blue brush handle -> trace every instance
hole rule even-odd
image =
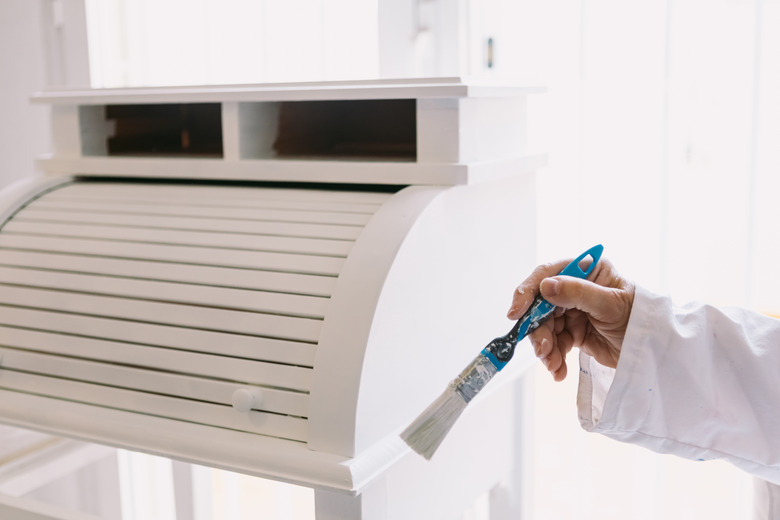
[[[529,309],[518,321],[510,332],[506,335],[495,339],[483,349],[482,354],[489,359],[499,371],[507,364],[513,355],[516,344],[526,336],[538,328],[555,310],[555,306],[547,301],[539,295],[535,299]],[[558,275],[570,276],[586,279],[595,268],[603,252],[603,245],[597,245],[584,252],[565,267]],[[586,270],[582,270],[579,263],[589,257],[593,258]]]

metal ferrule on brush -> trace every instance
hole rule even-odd
[[[456,392],[461,395],[466,403],[470,402],[479,392],[492,378],[500,370],[485,356],[481,353],[467,366],[451,384]]]

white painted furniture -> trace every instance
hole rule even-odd
[[[54,153],[38,162],[45,175],[0,192],[0,422],[316,488],[317,518],[451,518],[491,489],[496,517],[517,515],[518,374],[532,356],[522,345],[512,365],[469,408],[430,464],[413,455],[396,436],[490,340],[512,326],[504,317],[514,285],[534,262],[534,172],[545,160],[525,150],[525,107],[530,88],[469,84],[453,78],[436,80],[47,92],[34,98],[53,107]]]

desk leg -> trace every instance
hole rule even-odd
[[[526,501],[530,499],[529,494],[525,492],[527,487],[527,479],[531,477],[525,458],[533,448],[533,439],[528,437],[531,429],[526,427],[525,418],[531,417],[531,407],[533,407],[533,370],[529,369],[514,382],[513,395],[514,408],[513,427],[513,433],[516,439],[512,456],[512,464],[510,472],[490,491],[490,520],[520,520],[528,518],[529,507]]]
[[[315,489],[315,520],[387,520],[387,489],[385,477],[379,477],[376,481],[372,482],[370,486],[357,496],[352,496],[344,493]]]

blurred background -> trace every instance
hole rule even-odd
[[[570,256],[598,242],[621,272],[652,291],[671,294],[679,303],[695,300],[749,307],[771,315],[780,315],[780,273],[775,268],[780,239],[780,0],[191,0],[3,0],[0,11],[0,185],[34,173],[34,158],[49,151],[48,108],[28,105],[29,94],[50,87],[97,87],[282,82],[411,77],[460,77],[538,85],[548,90],[530,99],[529,138],[533,148],[548,153],[549,163],[538,175],[537,253],[539,262]],[[750,479],[725,464],[687,462],[581,432],[575,411],[576,376],[556,385],[541,368],[534,375],[523,443],[532,480],[525,484],[528,519],[630,519],[746,518],[752,506]],[[193,468],[192,477],[214,492],[192,515],[196,518],[307,518],[309,491],[204,468]],[[124,452],[118,456],[124,502],[123,519],[174,518],[172,501],[163,492],[150,494],[132,482],[158,480],[158,491],[171,486],[172,462]],[[485,508],[478,503],[467,516],[478,519]]]

